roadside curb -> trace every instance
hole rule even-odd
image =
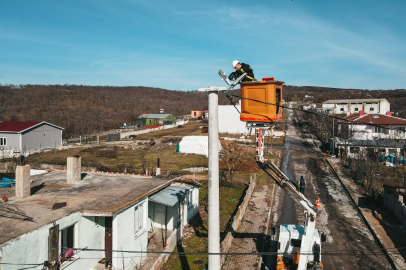
[[[391,254],[388,253],[387,248],[382,241],[379,236],[369,222],[367,218],[359,207],[356,201],[351,192],[344,183],[341,178],[328,159],[327,158],[325,159],[339,180],[342,186],[343,186],[357,210],[360,214],[365,223],[376,241],[379,243],[380,247],[383,247],[383,250],[387,258],[393,269],[398,270],[403,270],[397,266],[395,261]]]

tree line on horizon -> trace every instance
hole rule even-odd
[[[63,138],[81,135],[89,135],[118,128],[124,124],[136,126],[139,115],[147,113],[158,113],[162,107],[165,113],[171,114],[178,118],[182,118],[187,115],[193,110],[207,110],[208,106],[207,93],[195,91],[180,91],[149,87],[137,86],[120,87],[108,86],[62,85],[0,85],[0,121],[45,121],[63,127]],[[305,95],[314,96],[313,102],[319,103],[329,99],[376,98],[386,98],[391,104],[391,111],[398,112],[398,117],[406,117],[406,90],[369,90],[343,89],[316,87],[301,87],[284,85],[283,98],[287,101],[297,101],[304,100]],[[232,104],[221,92],[219,98],[219,105],[227,105]],[[229,92],[240,96],[240,89]],[[232,103],[237,103],[239,99],[235,98]]]

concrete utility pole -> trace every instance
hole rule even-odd
[[[199,91],[208,92],[209,117],[208,134],[208,190],[208,250],[209,254],[208,261],[208,269],[213,270],[220,270],[220,255],[209,255],[212,253],[220,253],[220,230],[219,197],[219,152],[218,129],[218,91],[226,91],[226,87],[221,87],[211,86],[207,88],[199,88]]]

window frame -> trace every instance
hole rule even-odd
[[[7,137],[0,137],[0,146],[7,146]]]
[[[75,233],[76,235],[75,228],[76,223],[73,224],[68,226],[67,226],[62,229],[59,230],[59,247],[58,245],[59,250],[59,254],[61,254],[64,252],[66,252],[66,250],[62,250],[63,246],[62,247],[64,240],[63,242],[64,233],[65,231],[67,235],[69,233],[68,229],[71,228],[72,232],[71,230],[72,236],[71,234],[72,247],[67,247],[68,249],[70,248],[74,248],[75,246]],[[68,238],[67,240],[69,242]],[[68,235],[66,236],[68,237]]]
[[[145,226],[144,223],[144,203],[142,203],[134,207],[134,235],[136,235],[143,230]]]

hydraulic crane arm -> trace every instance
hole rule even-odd
[[[306,270],[308,265],[309,260],[308,256],[312,254],[313,250],[316,215],[315,206],[309,201],[306,198],[303,194],[297,191],[297,185],[293,182],[274,164],[264,159],[263,154],[264,131],[270,127],[258,122],[257,126],[261,128],[255,128],[256,148],[256,152],[255,159],[259,167],[267,173],[271,177],[272,177],[279,186],[286,191],[289,196],[296,202],[305,209],[306,219],[304,233],[301,240],[301,244],[299,261],[297,269],[300,270]]]

